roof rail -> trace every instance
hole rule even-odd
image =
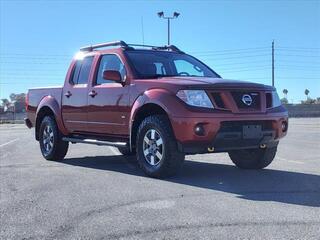
[[[150,48],[154,50],[166,50],[183,53],[180,49],[173,45],[158,46],[139,44],[127,44],[126,42],[122,41],[115,41],[113,42],[109,42],[92,45],[86,46],[80,48],[80,51],[89,51],[87,52],[93,51],[93,50],[98,48],[116,46],[120,46],[124,48],[128,48],[134,49],[131,47],[145,47]]]
[[[80,48],[80,51],[93,51],[95,49],[104,47],[117,46],[125,47],[125,48],[129,47],[128,44],[127,44],[123,41],[113,41],[115,42],[110,42],[97,44],[93,45],[85,46]]]
[[[174,45],[164,45],[166,46],[154,47],[151,49],[158,50],[169,50],[171,51],[183,53],[183,51],[182,51],[177,47]]]
[[[127,44],[128,46],[137,47],[148,47],[154,50],[168,50],[177,52],[181,52],[182,54],[182,51],[177,47],[173,45],[157,46],[152,45],[136,44]]]

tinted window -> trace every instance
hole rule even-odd
[[[91,57],[87,57],[82,60],[82,63],[78,79],[77,84],[87,84],[88,82],[90,71],[92,65],[93,59],[92,55]]]
[[[159,74],[165,75],[166,73],[165,68],[163,64],[164,63],[160,63],[157,62],[153,64],[156,66],[156,73]]]
[[[81,65],[82,61],[80,60],[78,60],[75,65],[73,71],[72,77],[70,79],[70,83],[73,84],[77,84],[77,82],[80,70],[81,69]]]
[[[201,77],[209,77],[217,78],[221,77],[204,64],[195,58],[189,55],[182,53],[166,51],[135,50],[127,50],[126,53],[136,73],[138,78],[145,79],[156,78],[168,76]]]
[[[103,72],[106,70],[112,70],[119,71],[122,77],[123,80],[124,78],[126,73],[124,65],[122,63],[118,57],[118,56],[111,54],[107,55],[105,55],[101,58],[98,72],[96,82],[96,84],[101,84],[115,82],[111,80],[107,80],[103,78]]]

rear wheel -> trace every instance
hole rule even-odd
[[[64,141],[62,141],[62,136],[53,117],[49,116],[46,116],[42,121],[40,126],[39,133],[39,140],[41,152],[44,158],[48,160],[57,161],[63,160],[68,150],[69,143]]]
[[[273,160],[275,156],[277,151],[277,147],[270,147],[272,148],[260,149],[251,149],[239,150],[231,151],[230,150],[229,155],[233,163],[238,167],[244,169],[262,169],[268,166]]]
[[[174,136],[172,132],[170,123],[166,116],[160,115],[153,115],[155,116],[150,116],[144,119],[140,125],[138,130],[136,146],[137,152],[137,158],[139,165],[145,173],[149,176],[159,178],[174,175],[178,171],[182,164],[184,160],[184,154],[178,151],[177,144]]]

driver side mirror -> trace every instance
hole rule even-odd
[[[103,79],[108,80],[114,81],[118,83],[124,84],[125,81],[123,80],[121,75],[119,71],[113,70],[107,70],[103,71]]]

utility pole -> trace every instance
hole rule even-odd
[[[167,43],[169,47],[170,43],[170,20],[177,18],[179,18],[177,17],[181,14],[177,12],[174,12],[172,17],[165,16],[163,11],[159,12],[157,14],[160,18],[167,19],[167,31],[168,43]]]
[[[274,39],[272,42],[272,85],[274,88],[275,83],[274,85]]]
[[[143,17],[141,17],[141,23],[142,37],[142,43],[144,46],[144,28]]]
[[[168,44],[169,47],[170,43],[170,18],[167,18],[168,27],[167,28]]]

